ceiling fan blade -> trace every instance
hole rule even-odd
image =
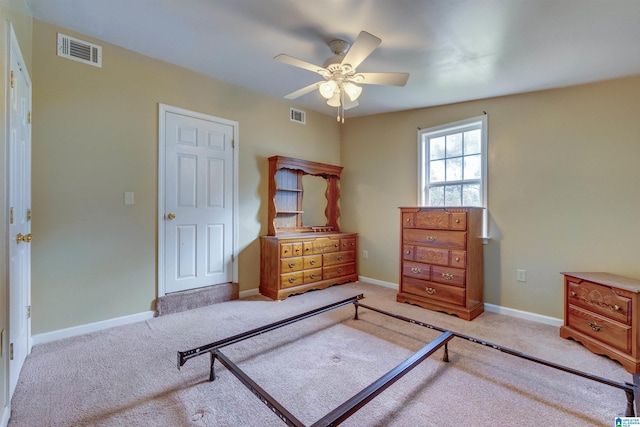
[[[350,48],[342,61],[342,64],[349,64],[354,69],[358,67],[362,61],[368,57],[381,43],[381,39],[365,31],[361,31]]]
[[[279,61],[293,66],[311,71],[319,74],[328,73],[328,71],[322,67],[313,64],[290,56],[285,54],[280,54],[273,58]]]
[[[401,86],[405,86],[409,77],[409,73],[391,72],[375,72],[371,73],[357,73],[352,80],[354,83],[363,84],[382,85]]]
[[[357,100],[356,101],[352,101],[347,97],[345,97],[344,102],[344,109],[345,111],[356,107],[360,105],[359,104]]]
[[[291,100],[295,99],[312,91],[318,88],[318,85],[323,82],[317,82],[293,92],[283,97],[286,99],[290,99]]]

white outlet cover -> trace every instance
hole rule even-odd
[[[132,192],[125,192],[124,195],[124,204],[127,205],[133,205],[134,203],[134,193]]]

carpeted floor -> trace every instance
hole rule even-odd
[[[216,362],[216,381],[208,382],[208,355],[189,360],[180,371],[176,368],[176,351],[189,349],[346,298],[364,293],[363,303],[453,330],[616,381],[632,381],[618,363],[591,353],[578,343],[558,337],[558,328],[486,312],[471,322],[395,301],[394,290],[360,282],[308,293],[276,302],[257,296],[154,318],[148,321],[36,346],[27,359],[12,402],[11,426],[282,426],[282,422],[226,369]],[[343,424],[349,426],[461,426],[613,426],[615,417],[625,414],[626,397],[620,390],[534,364],[461,339],[449,342],[450,363],[442,362],[442,349],[369,403]],[[306,425],[310,425],[436,337],[437,332],[361,309],[360,320],[353,320],[352,304],[225,348],[223,352]]]

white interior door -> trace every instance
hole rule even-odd
[[[10,396],[14,392],[20,372],[30,348],[30,307],[31,229],[30,225],[31,213],[31,129],[30,122],[31,100],[31,84],[13,29],[11,31],[9,99],[9,171],[8,195],[9,201],[9,310]]]
[[[161,108],[164,139],[164,187],[162,217],[164,241],[163,270],[165,293],[181,291],[233,281],[234,247],[234,139],[236,128],[235,124],[217,118],[181,110]]]

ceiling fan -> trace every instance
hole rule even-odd
[[[287,64],[314,72],[322,76],[324,80],[317,82],[286,95],[284,99],[294,99],[318,89],[321,95],[327,100],[327,104],[334,107],[339,107],[337,120],[344,122],[344,111],[359,105],[357,100],[362,91],[361,84],[404,86],[409,78],[409,73],[391,72],[357,73],[356,69],[381,43],[381,39],[365,31],[361,31],[351,46],[346,40],[336,39],[329,42],[329,46],[334,55],[325,61],[321,67],[285,54],[277,55],[274,59]]]

